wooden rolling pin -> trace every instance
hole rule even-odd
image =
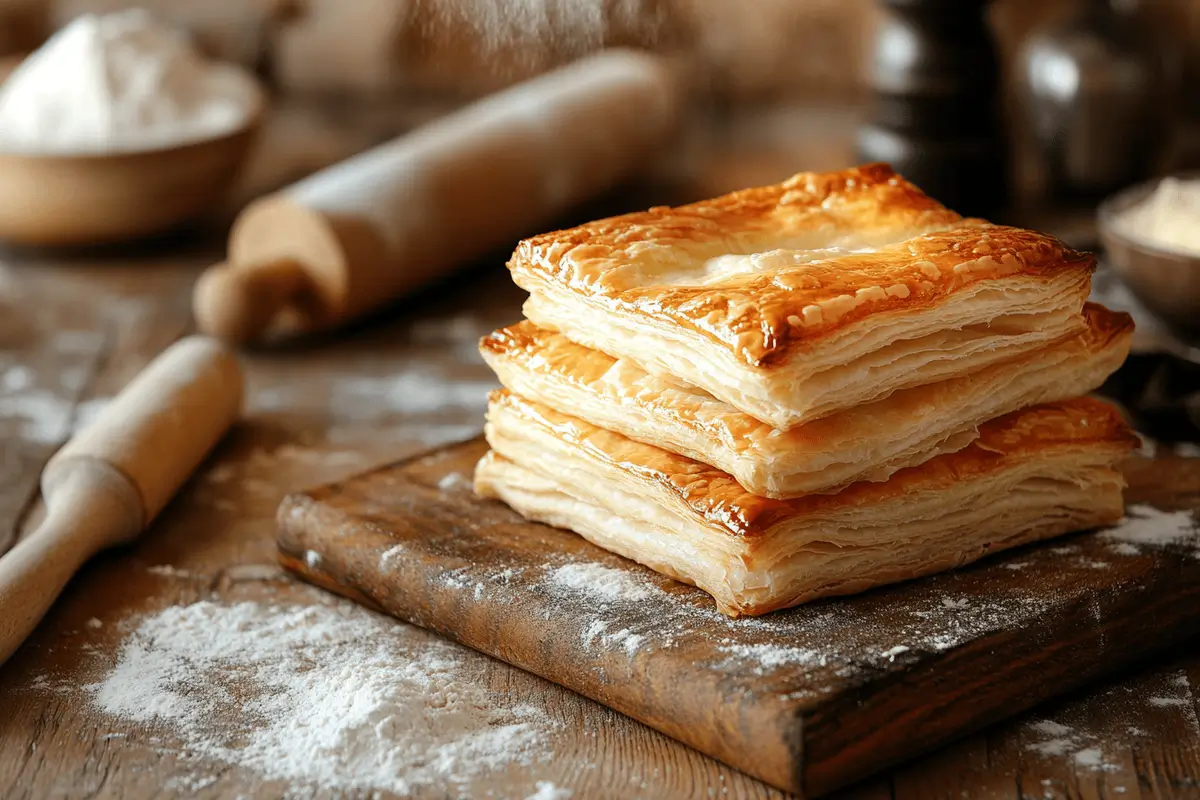
[[[621,50],[590,57],[497,94],[405,136],[322,171],[277,194],[250,204],[235,222],[229,238],[227,262],[210,268],[198,282],[194,297],[194,313],[203,332],[231,341],[244,342],[330,328],[371,310],[545,224],[567,208],[616,184],[666,141],[679,116],[680,93],[669,66],[651,56]]]
[[[0,660],[2,664],[32,631],[79,567],[101,549],[131,541],[159,512],[234,421],[241,406],[243,380],[237,360],[224,346],[210,338],[197,336],[176,342],[130,383],[84,431],[70,441],[50,460],[42,474],[41,487],[48,514],[41,526],[0,559]]]

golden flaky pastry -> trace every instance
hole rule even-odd
[[[508,264],[515,282],[530,292],[524,315],[540,327],[556,330],[580,344],[672,375],[779,429],[789,427],[887,396],[894,391],[964,375],[1083,332],[1082,310],[1095,260],[1044,234],[964,218],[938,204],[882,164],[826,174],[801,173],[779,185],[750,189],[679,208],[657,208],[522,240]]]
[[[775,501],[750,494],[726,473],[696,461],[634,441],[500,390],[492,394],[486,431],[492,450],[476,467],[476,492],[503,500],[527,518],[570,529],[598,545],[709,592],[727,614],[760,614],[825,596],[846,594],[963,565],[991,553],[1035,540],[1112,522],[1122,517],[1122,476],[1113,466],[1137,441],[1114,408],[1099,400],[1085,398],[1031,407],[984,423],[977,440],[964,449],[897,472],[886,483],[858,482],[838,493]]]
[[[1084,309],[1088,328],[1080,335],[961,377],[899,391],[883,399],[780,432],[699,389],[647,371],[628,359],[617,359],[573,343],[560,334],[541,329],[526,321],[497,331],[481,341],[480,350],[504,386],[525,397],[598,426],[714,466],[732,475],[751,493],[778,498],[836,489],[858,480],[885,480],[898,469],[919,464],[938,454],[962,449],[977,437],[979,425],[991,418],[1034,404],[1072,398],[1095,389],[1120,366],[1128,352],[1134,323],[1128,315],[1090,304]]]

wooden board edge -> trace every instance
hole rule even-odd
[[[1073,638],[1064,634],[1050,654],[1033,639],[1010,632],[981,639],[874,686],[871,694],[852,698],[859,713],[864,705],[878,705],[887,719],[887,708],[930,708],[923,698],[938,697],[937,713],[914,721],[911,715],[903,721],[906,734],[903,752],[885,746],[889,727],[900,718],[888,718],[888,723],[863,736],[853,747],[839,750],[834,757],[826,757],[819,747],[808,747],[813,759],[805,765],[804,787],[806,796],[815,797],[839,789],[1028,710],[1044,702],[1107,680],[1138,664],[1200,636],[1200,619],[1186,610],[1200,605],[1200,567],[1194,581],[1181,581],[1195,602],[1180,604],[1177,592],[1169,601],[1154,602],[1154,592],[1145,586],[1122,599],[1127,613],[1116,616],[1116,626],[1081,625]],[[1008,692],[993,696],[987,710],[964,713],[970,702],[979,696],[981,686],[960,686],[948,693],[944,684],[946,672],[981,673],[969,665],[974,661],[995,662],[987,655],[998,647],[1009,648],[1013,655],[1005,672],[987,674],[982,682],[988,685],[1006,684]],[[806,737],[820,738],[827,727],[838,724],[841,708],[836,704],[824,709],[829,721],[806,720]],[[1069,619],[1091,619],[1090,600],[1080,599],[1063,616]],[[1169,612],[1174,622],[1164,631],[1160,620]],[[1152,627],[1141,624],[1149,617],[1159,621]]]

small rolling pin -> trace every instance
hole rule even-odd
[[[237,358],[224,346],[211,338],[196,336],[176,342],[143,371],[105,408],[98,418],[50,459],[41,477],[41,489],[48,513],[44,523],[0,559],[0,665],[4,662],[29,635],[80,566],[101,549],[131,541],[155,517],[235,420],[241,405],[243,382]]]
[[[492,96],[418,130],[320,172],[280,192],[250,204],[235,222],[229,237],[227,262],[210,268],[195,286],[194,313],[202,331],[229,341],[244,342],[328,329],[367,312],[547,223],[570,206],[613,186],[662,146],[677,123],[681,96],[671,68],[652,56],[616,50],[590,57]]]

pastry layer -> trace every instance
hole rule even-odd
[[[657,208],[522,240],[508,264],[515,281],[531,293],[524,314],[539,326],[557,330],[576,342],[674,376],[779,429],[884,397],[896,390],[966,374],[1081,332],[1080,310],[1088,294],[1094,259],[1044,234],[964,218],[934,202],[882,164],[827,174],[802,173],[779,185],[750,189],[680,208]]]
[[[699,462],[640,443],[557,412],[503,390],[492,393],[486,432],[493,450],[478,465],[474,484],[479,495],[502,499],[526,517],[576,531],[594,543],[708,591],[726,614],[759,614],[830,595],[847,594],[969,563],[987,554],[1035,540],[1112,522],[1121,517],[1123,479],[1113,465],[1133,448],[1137,440],[1114,408],[1099,400],[1085,398],[1033,407],[992,420],[981,427],[979,438],[968,447],[896,473],[885,483],[856,483],[839,492],[777,501],[749,494],[727,474]]]
[[[644,369],[629,359],[616,359],[525,321],[497,331],[481,340],[480,350],[505,387],[529,399],[640,441],[704,462],[732,475],[751,493],[779,498],[836,489],[859,480],[882,481],[898,470],[965,447],[976,437],[979,424],[1025,406],[1077,397],[1095,389],[1125,360],[1134,324],[1128,315],[1090,304],[1084,309],[1088,328],[1080,335],[962,377],[896,392],[888,397],[781,432],[701,390]]]

